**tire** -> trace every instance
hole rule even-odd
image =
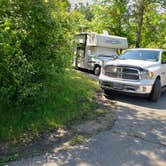
[[[99,76],[101,71],[101,67],[99,66],[95,66],[94,70],[94,74],[98,76]]]
[[[159,78],[157,78],[153,86],[152,91],[149,97],[150,100],[155,102],[160,98],[161,94],[161,82]]]

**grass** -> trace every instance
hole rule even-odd
[[[77,135],[75,136],[70,140],[69,145],[72,146],[79,145],[85,142],[87,138],[85,136],[81,135]]]
[[[6,111],[2,109],[0,111],[1,116],[0,117],[0,142],[6,142],[13,141],[11,142],[25,141],[30,138],[39,135],[39,133],[49,130],[61,127],[66,127],[70,123],[76,119],[79,119],[80,117],[84,117],[91,108],[95,106],[94,101],[93,103],[92,99],[95,94],[97,87],[96,83],[91,80],[87,77],[80,73],[70,70],[66,72],[65,77],[61,78],[61,84],[59,84],[58,88],[53,89],[51,95],[50,100],[45,103],[36,110],[35,111],[32,109],[24,111],[24,110],[20,111],[10,110]],[[57,80],[53,80],[52,84],[56,84]]]
[[[81,123],[88,120],[95,120],[99,117],[103,116],[111,111],[107,110],[109,109],[99,108],[102,106],[97,103],[93,102],[91,104],[91,111],[85,111],[83,115],[81,117],[77,117],[76,121],[77,120],[80,124]]]

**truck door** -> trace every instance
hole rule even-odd
[[[81,46],[77,46],[76,51],[76,61],[75,59],[76,63],[75,66],[78,67],[84,67],[84,63],[85,57],[84,58],[85,53],[84,52],[84,48]]]
[[[166,85],[166,51],[163,51],[162,54],[162,59],[161,64],[162,62],[161,67],[162,68],[161,71],[162,69],[161,73],[162,79],[161,77],[161,82],[162,86]]]
[[[75,39],[77,44],[76,48],[75,59],[75,67],[86,68],[86,63],[87,65],[86,58],[86,52],[87,38],[87,34],[78,34],[80,35],[76,35]]]

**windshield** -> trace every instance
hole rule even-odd
[[[126,51],[122,54],[121,55],[119,58],[119,59],[124,60],[130,59],[133,60],[137,60],[152,61],[157,62],[159,59],[159,51],[155,50],[128,50]]]

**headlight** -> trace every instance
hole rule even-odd
[[[153,79],[154,77],[154,73],[147,70],[144,70],[140,72],[140,78],[143,79]]]
[[[105,66],[103,64],[101,67],[101,73],[104,74],[105,74]]]

